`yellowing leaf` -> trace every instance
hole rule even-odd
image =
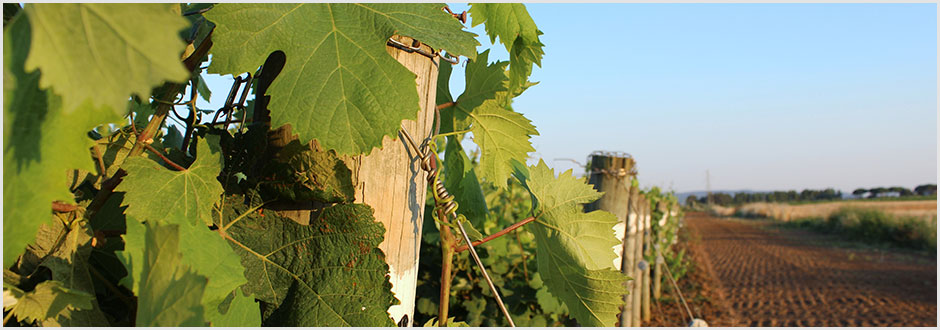
[[[64,113],[71,113],[88,99],[94,107],[107,107],[116,113],[123,114],[128,97],[134,94],[147,98],[152,88],[166,81],[183,82],[189,74],[181,63],[180,57],[185,45],[177,32],[189,25],[179,14],[177,4],[170,3],[150,4],[60,3],[48,4],[27,4],[24,10],[33,26],[32,45],[26,65],[28,71],[42,69],[40,87],[45,88],[51,87],[56,94],[62,95]]]
[[[535,206],[536,220],[531,229],[536,238],[538,268],[545,285],[551,293],[565,303],[573,317],[583,326],[613,326],[622,303],[622,295],[628,293],[624,285],[627,277],[612,268],[612,261],[616,257],[611,248],[620,243],[614,236],[613,226],[617,223],[616,216],[603,210],[583,213],[583,204],[594,201],[602,195],[582,180],[571,175],[571,169],[557,176],[542,160],[538,165],[529,167],[527,171],[516,171],[517,176],[538,202]]]
[[[384,136],[395,137],[403,119],[415,119],[419,108],[414,75],[386,52],[386,42],[394,33],[412,37],[438,49],[442,48],[456,54],[474,57],[477,43],[473,34],[461,30],[462,25],[440,9],[444,5],[431,3],[397,4],[218,4],[204,16],[216,23],[211,73],[240,74],[247,71],[254,72],[272,50],[283,50],[287,58],[285,67],[269,89],[272,128],[290,123],[303,144],[315,137],[326,150],[335,149],[338,154],[367,154],[375,147],[380,147]]]

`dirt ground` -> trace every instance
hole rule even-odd
[[[702,317],[712,326],[937,326],[937,287],[936,258],[911,252],[860,247],[831,236],[798,229],[781,229],[760,221],[714,218],[703,213],[688,213],[685,221],[690,237],[687,244],[697,267],[681,285],[695,317]],[[651,326],[681,326],[680,310],[675,303],[661,302],[653,305]]]

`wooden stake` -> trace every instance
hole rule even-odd
[[[392,289],[401,304],[389,307],[390,316],[398,323],[406,314],[408,318],[407,326],[411,326],[414,319],[415,298],[421,236],[427,187],[427,173],[421,169],[419,157],[403,138],[392,139],[385,137],[381,150],[375,149],[367,156],[360,156],[353,162],[358,171],[358,178],[355,195],[357,202],[369,204],[375,209],[374,217],[386,227],[385,240],[378,246],[386,255],[386,261],[389,265]],[[387,45],[387,52],[416,75],[416,87],[418,92],[420,109],[417,115],[417,121],[403,120],[402,127],[420,144],[423,139],[433,133],[439,58],[431,59],[416,52],[410,53]],[[414,39],[395,36],[402,44],[411,45]],[[431,49],[422,43],[421,48]]]
[[[663,265],[662,250],[664,247],[662,243],[663,237],[663,229],[668,222],[670,210],[664,207],[660,207],[663,213],[662,217],[659,221],[659,230],[655,233],[652,244],[653,248],[653,256],[655,261],[654,263],[652,285],[652,298],[657,300],[661,298],[662,278]]]
[[[632,158],[603,155],[592,155],[591,163],[592,167],[589,182],[597,190],[605,193],[600,199],[592,203],[585,205],[585,211],[604,210],[613,213],[621,223],[616,229],[618,237],[624,244],[612,248],[618,256],[613,262],[614,267],[632,278],[632,267],[627,266],[632,264],[634,244],[627,243],[629,237],[634,237],[629,233],[636,230],[636,214],[632,209],[630,201],[636,196],[636,189],[631,184],[634,162]],[[630,326],[629,320],[631,299],[627,299],[631,296],[625,294],[624,299],[625,306],[621,314],[620,326]],[[625,285],[632,291],[632,280]]]
[[[385,226],[384,241],[378,246],[385,254],[393,291],[400,304],[389,307],[388,312],[397,324],[407,315],[407,322],[401,326],[411,326],[414,319],[415,298],[420,246],[428,175],[420,166],[420,157],[401,135],[392,138],[384,137],[381,149],[375,148],[366,156],[343,157],[351,172],[355,190],[355,203],[366,203],[373,208],[375,219]],[[388,53],[416,75],[416,86],[419,97],[420,110],[417,114],[417,120],[404,120],[401,125],[419,144],[433,131],[439,58],[432,59],[416,52],[410,53],[387,45]],[[312,203],[297,203],[301,205],[271,205],[280,215],[291,218],[302,224],[308,224],[311,217],[323,206]],[[283,146],[297,137],[290,132],[290,125],[285,125],[269,133],[269,146]],[[412,45],[413,38],[395,36],[396,40],[407,45]],[[311,141],[311,148],[320,148],[315,141]]]
[[[631,242],[635,245],[632,251],[634,253],[632,266],[635,280],[633,283],[633,290],[631,293],[633,301],[631,307],[632,315],[632,325],[637,327],[642,326],[641,319],[641,304],[643,273],[639,267],[639,263],[642,259],[643,251],[643,232],[648,214],[649,202],[645,197],[641,196],[637,199],[638,205],[637,229]]]
[[[650,293],[651,271],[652,266],[649,262],[652,250],[651,247],[651,233],[652,229],[651,222],[652,212],[651,214],[652,205],[647,205],[647,215],[645,219],[643,235],[643,259],[645,263],[645,266],[642,271],[641,304],[641,317],[643,322],[650,322]]]

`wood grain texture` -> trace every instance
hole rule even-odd
[[[633,158],[620,157],[609,155],[592,155],[591,160],[592,167],[589,182],[597,191],[604,192],[603,196],[596,201],[585,205],[585,211],[603,210],[614,214],[621,223],[614,227],[618,238],[622,240],[623,244],[614,248],[617,257],[614,261],[614,267],[631,278],[626,284],[631,292],[635,292],[633,286],[637,275],[635,270],[637,246],[637,236],[639,219],[634,201],[639,197],[637,189],[630,186],[635,164]],[[621,315],[620,326],[630,326],[634,324],[632,316],[632,307],[634,303],[631,295],[624,296],[624,311]]]
[[[386,227],[385,238],[379,247],[386,255],[386,260],[389,265],[392,290],[401,303],[388,309],[396,324],[407,314],[409,327],[413,321],[418,262],[428,175],[421,167],[419,156],[400,133],[396,140],[385,136],[381,149],[375,148],[366,156],[358,156],[347,162],[355,174],[355,202],[371,205],[375,211],[373,216]],[[418,92],[420,109],[415,120],[405,120],[401,123],[418,145],[433,133],[436,92],[439,58],[431,59],[417,53],[411,53],[389,46],[387,52],[416,75],[416,88]],[[411,45],[413,38],[395,36],[402,44]],[[427,45],[421,45],[425,50],[431,51]]]

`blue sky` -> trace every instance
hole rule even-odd
[[[679,191],[705,190],[705,170],[710,171],[712,189],[780,190],[830,187],[850,191],[857,187],[906,186],[937,182],[937,4],[527,4],[528,11],[544,34],[545,54],[541,68],[536,68],[530,80],[541,82],[516,99],[513,107],[531,120],[541,134],[533,139],[534,159],[541,158],[557,170],[575,169],[575,175],[583,172],[576,164],[555,158],[573,158],[583,163],[593,150],[625,151],[637,160],[641,186],[657,185]],[[230,83],[213,84],[213,103],[222,102]],[[463,78],[456,69],[450,86],[455,97],[463,90]],[[509,59],[501,44],[492,49],[490,59]],[[481,25],[473,29],[485,47],[491,45]],[[455,13],[467,9],[466,4],[451,4]]]

